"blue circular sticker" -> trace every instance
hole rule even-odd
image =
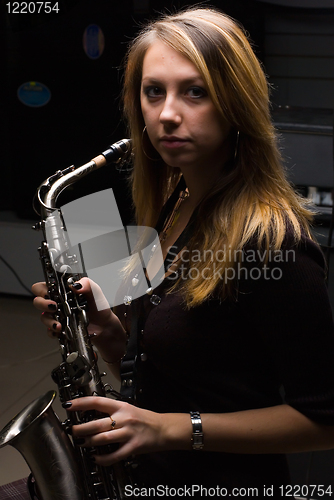
[[[104,35],[100,27],[96,25],[92,24],[87,27],[84,33],[83,38],[83,42],[84,50],[87,56],[91,59],[95,59],[99,58],[102,54],[104,49],[105,42]]]
[[[51,97],[51,92],[44,84],[34,81],[23,83],[19,88],[17,93],[19,101],[30,107],[40,107],[46,105],[49,101]]]

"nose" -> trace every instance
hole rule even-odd
[[[175,95],[171,94],[167,94],[160,114],[160,122],[165,125],[167,124],[178,125],[182,122],[181,110],[180,103]]]

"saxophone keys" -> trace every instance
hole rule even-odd
[[[78,355],[79,355],[77,351],[76,351],[74,352],[73,352],[69,354],[68,355],[66,359],[66,362],[70,364],[74,362],[75,362],[78,357]]]

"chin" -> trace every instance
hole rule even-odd
[[[161,153],[159,152],[163,160],[168,166],[181,169],[184,167],[188,167],[198,162],[198,158],[193,158],[192,155],[182,154],[169,154]]]

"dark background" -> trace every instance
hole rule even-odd
[[[120,94],[122,86],[122,63],[128,42],[138,31],[142,23],[162,12],[172,12],[180,8],[198,3],[184,0],[58,0],[59,13],[45,14],[8,14],[7,0],[0,0],[0,41],[4,58],[1,64],[0,93],[0,159],[1,171],[0,194],[0,210],[13,210],[20,218],[34,219],[35,215],[32,209],[32,199],[38,185],[51,174],[72,164],[79,166],[98,154],[110,144],[126,136],[126,132],[120,109]],[[313,20],[317,18],[324,23],[333,10],[313,7],[331,4],[332,0],[278,0],[214,0],[200,4],[219,8],[240,21],[250,34],[256,54],[262,62],[266,63],[266,20],[278,16],[284,26],[286,11],[294,22],[304,15],[306,24],[301,27],[301,32]],[[76,195],[83,195],[90,191],[113,186],[124,222],[128,222],[131,215],[129,210],[130,202],[125,190],[124,175],[120,175],[111,167],[93,174],[76,185]],[[18,100],[17,91],[21,84],[30,81],[41,82],[51,90],[51,99],[48,104],[39,108],[28,107]],[[94,60],[88,58],[84,51],[82,39],[85,28],[91,24],[97,24],[105,36],[105,47],[101,56]],[[276,98],[286,104],[294,104],[294,98],[285,87],[279,74],[276,83],[281,92]],[[313,96],[325,94],[308,89],[305,80],[297,81],[298,94],[302,94],[305,87],[305,102],[309,102],[307,91]],[[268,57],[268,65],[275,78],[275,70],[280,61],[274,49],[274,57]],[[61,201],[66,201],[71,195],[70,187]],[[289,53],[285,58],[285,66],[291,58]],[[297,8],[296,5],[306,5],[310,8]],[[297,61],[306,60],[304,53]]]
[[[1,44],[5,49],[5,59],[2,64],[0,101],[1,119],[1,157],[0,210],[14,210],[21,218],[34,218],[31,202],[37,186],[49,175],[72,164],[78,166],[100,153],[110,144],[126,136],[125,128],[121,118],[119,97],[122,83],[122,71],[120,70],[128,42],[139,29],[141,23],[155,16],[157,12],[173,11],[193,2],[152,0],[59,0],[59,14],[7,14],[6,0],[1,0]],[[253,38],[258,55],[262,55],[263,33],[263,4],[252,0],[216,0],[213,4],[243,22]],[[126,218],[129,201],[125,196],[120,177],[112,167],[93,174],[76,186],[76,192],[105,187],[111,183],[115,188],[121,211]],[[41,82],[51,90],[51,100],[45,106],[38,108],[29,107],[18,101],[17,94],[18,87],[28,81]],[[83,49],[82,37],[85,29],[90,24],[97,24],[103,31],[105,38],[105,48],[101,57],[95,60],[89,59]]]

